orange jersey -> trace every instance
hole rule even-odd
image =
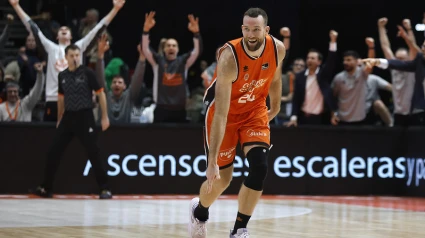
[[[238,70],[236,78],[232,85],[231,100],[229,111],[229,114],[238,114],[253,110],[257,108],[266,108],[266,98],[268,94],[270,85],[273,79],[278,63],[278,54],[275,40],[271,35],[267,35],[265,39],[265,46],[261,55],[257,59],[248,55],[243,46],[243,38],[239,38],[228,42],[220,49],[217,58],[218,60],[221,53],[227,46],[231,49],[236,61],[236,65]],[[204,103],[208,106],[214,106],[212,105],[215,95],[215,86],[217,78],[217,68],[216,70],[211,83],[204,96]]]

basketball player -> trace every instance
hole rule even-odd
[[[227,42],[219,51],[217,68],[213,80],[204,97],[204,102],[208,107],[205,120],[205,146],[208,164],[206,174],[207,180],[202,184],[199,197],[192,199],[190,209],[189,236],[198,238],[206,237],[206,224],[209,217],[208,209],[229,185],[233,175],[233,163],[236,153],[238,140],[249,163],[249,173],[240,190],[238,199],[239,205],[235,224],[230,233],[230,238],[249,237],[247,224],[261,196],[267,172],[267,161],[270,145],[270,135],[269,122],[277,115],[280,110],[281,88],[281,65],[285,55],[285,48],[282,42],[269,35],[270,28],[267,24],[268,18],[266,12],[259,8],[250,8],[244,13],[242,31],[243,37]],[[266,95],[270,95],[270,111],[266,106]]]

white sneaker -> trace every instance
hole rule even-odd
[[[236,234],[232,235],[233,229],[230,231],[230,236],[228,237],[233,238],[249,238],[249,234],[247,229],[245,228],[240,228],[238,229]]]
[[[198,197],[191,199],[190,210],[190,218],[188,226],[189,236],[191,238],[206,238],[207,232],[206,226],[206,222],[202,222],[195,218],[194,216],[194,212],[195,208],[199,205],[199,199]]]

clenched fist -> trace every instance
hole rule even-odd
[[[385,27],[388,21],[388,19],[384,17],[385,18],[380,18],[378,21],[378,26],[381,27]]]
[[[41,63],[35,63],[34,66],[35,70],[40,73],[43,71],[43,64]]]
[[[282,27],[280,30],[280,34],[284,37],[290,37],[291,33],[290,34],[290,29],[287,27]]]
[[[12,23],[14,20],[14,16],[11,14],[7,14],[7,19],[8,23]]]
[[[412,26],[411,28],[411,23],[410,19],[405,19],[402,21],[403,27],[407,30],[411,30]]]
[[[9,0],[9,2],[12,6],[16,6],[19,5],[19,0]]]
[[[331,30],[329,34],[330,36],[331,42],[336,42],[338,36],[338,32],[334,31],[336,30]]]
[[[370,37],[368,37],[365,39],[366,45],[370,48],[374,48],[375,44],[374,46],[374,39]]]

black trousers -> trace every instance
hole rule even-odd
[[[77,137],[85,149],[95,174],[97,182],[101,190],[105,189],[109,189],[107,184],[108,180],[107,173],[103,166],[100,156],[100,150],[97,141],[97,131],[92,109],[80,110],[82,111],[72,112],[66,111],[64,114],[58,127],[51,146],[48,153],[47,158],[44,181],[42,185],[46,190],[51,190],[53,185],[55,175],[57,171],[64,151],[75,135]]]
[[[159,105],[156,106],[154,113],[154,123],[187,123],[188,121],[186,117],[186,110],[184,109],[172,109],[163,107]]]
[[[394,114],[394,125],[397,126],[407,127],[408,126],[424,126],[425,124],[425,112],[419,112],[421,113],[417,113],[408,115]]]
[[[340,121],[338,124],[340,125],[347,126],[356,126],[367,125],[366,121],[364,120],[361,121],[349,122]]]
[[[331,113],[327,112],[321,112],[323,113],[316,115],[310,114],[304,113],[306,112],[301,111],[299,115],[298,124],[301,125],[329,125],[331,119],[329,115]]]
[[[44,121],[55,122],[57,121],[57,102],[49,101],[50,102],[46,102],[45,106],[44,119],[43,119]]]

